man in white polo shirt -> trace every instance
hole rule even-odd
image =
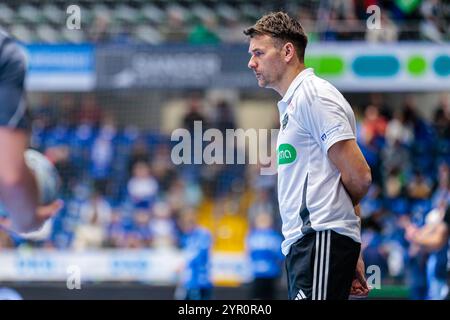
[[[251,56],[248,66],[255,72],[259,87],[272,88],[284,98],[278,103],[280,118],[280,130],[277,143],[278,165],[278,196],[285,240],[282,244],[282,250],[286,257],[289,299],[297,300],[348,299],[349,295],[366,296],[369,291],[365,277],[364,265],[360,253],[360,233],[359,202],[367,192],[371,182],[370,169],[356,142],[355,118],[351,107],[339,91],[328,82],[314,75],[313,70],[304,66],[304,54],[307,43],[307,38],[299,22],[282,12],[276,12],[264,16],[244,32],[250,39],[249,52]]]

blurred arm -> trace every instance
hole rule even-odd
[[[448,239],[448,226],[444,223],[439,223],[438,225],[432,228],[427,228],[425,227],[418,230],[414,235],[411,240],[416,244],[422,246],[425,250],[430,251],[435,251],[440,249],[444,246]]]
[[[0,200],[10,215],[13,229],[18,232],[29,232],[35,230],[40,227],[42,223],[36,214],[38,203],[38,191],[35,179],[25,162],[24,153],[28,144],[28,136],[24,130],[13,129],[2,127],[0,130],[0,144],[2,147],[0,154]]]

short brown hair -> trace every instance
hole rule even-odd
[[[304,59],[304,55],[308,40],[306,35],[299,21],[292,18],[287,14],[283,12],[272,12],[260,18],[255,24],[255,25],[243,31],[246,36],[252,37],[260,35],[268,35],[276,39],[278,39],[284,42],[292,42],[297,52],[298,57],[302,62]]]

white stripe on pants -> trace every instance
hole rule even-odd
[[[327,290],[329,271],[330,249],[330,243],[331,231],[328,230],[316,232],[316,236],[314,266],[313,278],[312,295],[312,300],[325,300],[327,297]]]

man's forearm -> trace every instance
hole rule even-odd
[[[328,155],[331,161],[339,171],[341,175],[341,181],[351,199],[354,206],[357,205],[366,194],[370,186],[372,180],[371,171],[362,153],[354,140],[350,139],[351,140],[346,140],[335,143],[328,151]]]
[[[366,195],[369,189],[371,183],[371,179],[367,179],[367,180],[363,182],[355,183],[351,181],[345,181],[344,179],[340,179],[344,187],[351,199],[353,204],[353,206],[357,206],[365,195]]]
[[[441,225],[436,228],[430,232],[430,229],[426,230],[422,230],[417,233],[413,240],[417,244],[424,248],[425,250],[432,251],[441,249],[445,244],[447,240],[447,227]]]
[[[38,190],[35,179],[30,170],[26,167],[22,173],[18,178],[3,182],[1,188],[1,196],[2,203],[10,216],[13,230],[19,232],[29,232],[38,229],[42,223],[38,218],[36,214],[36,210],[38,205]]]
[[[20,232],[27,232],[39,228],[41,222],[38,220],[36,213],[38,202],[38,189],[35,178],[25,161],[24,154],[28,147],[29,141],[29,137],[27,131],[5,128],[0,128],[0,144],[2,147],[0,154],[0,200],[9,214],[14,230]]]

